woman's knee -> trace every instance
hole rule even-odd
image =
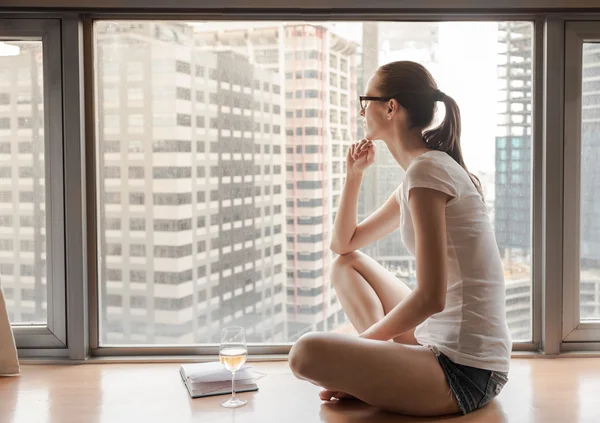
[[[311,371],[315,366],[316,360],[318,360],[319,353],[327,335],[327,334],[320,332],[311,332],[302,336],[295,342],[290,351],[288,358],[290,368],[295,376],[301,378],[310,378],[312,371]]]
[[[352,267],[355,262],[360,256],[361,253],[358,251],[353,251],[348,253],[339,255],[333,260],[331,270],[331,278],[334,285],[341,280],[345,280],[345,277],[340,274],[347,269]]]

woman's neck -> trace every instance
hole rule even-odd
[[[424,153],[431,150],[424,141],[422,135],[422,130],[419,128],[415,128],[406,131],[398,130],[394,137],[391,137],[389,140],[385,141],[390,152],[394,158],[405,171],[407,170],[412,160]]]

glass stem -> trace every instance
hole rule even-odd
[[[235,372],[232,372],[232,400],[235,400]]]

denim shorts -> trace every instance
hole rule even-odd
[[[433,346],[428,347],[436,356],[445,374],[446,379],[452,393],[456,399],[462,413],[466,414],[476,410],[486,405],[494,399],[501,391],[508,380],[507,373],[481,369],[455,363]]]

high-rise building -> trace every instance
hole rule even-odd
[[[581,243],[580,250],[582,268],[590,270],[595,269],[600,269],[600,199],[600,169],[597,163],[597,159],[600,155],[600,143],[598,139],[600,132],[600,97],[598,93],[600,85],[597,78],[600,74],[600,48],[597,43],[583,43],[582,102],[581,150],[582,154],[581,173],[581,208],[580,212],[581,220]]]
[[[498,66],[499,79],[503,85],[500,89],[499,96],[498,132],[496,139],[495,211],[495,232],[499,248],[505,257],[510,255],[510,251],[521,251],[527,254],[531,247],[531,164],[532,62],[532,31],[530,22],[508,22],[499,24],[500,62]]]
[[[520,340],[531,339],[531,253],[531,156],[532,76],[532,28],[530,22],[505,22],[498,25],[498,70],[499,86],[498,119],[495,152],[495,181],[494,230],[500,252],[504,259],[507,299],[507,316],[513,339]],[[519,300],[517,308],[511,294],[517,291],[523,294],[527,291],[528,311],[524,312],[523,297]],[[517,275],[512,274],[515,268],[523,270]]]
[[[105,22],[96,24],[96,89],[98,112],[97,120],[99,216],[99,258],[102,343],[192,343],[219,342],[220,328],[226,325],[244,325],[250,342],[283,342],[285,330],[284,289],[285,280],[284,143],[283,91],[276,74],[250,64],[247,58],[230,51],[208,52],[196,47],[194,28],[186,24],[150,22],[114,23]]]
[[[47,281],[46,250],[47,236],[46,213],[46,180],[43,70],[41,41],[0,42],[0,276],[7,303],[9,318],[13,323],[45,323],[47,319]]]
[[[203,26],[197,43],[208,50],[231,49],[247,56],[251,64],[277,72],[284,82],[286,125],[287,305],[287,337],[291,342],[310,330],[334,330],[345,318],[329,279],[332,258],[329,243],[333,220],[343,186],[346,150],[356,137],[355,121],[357,113],[355,60],[357,45],[334,33],[327,26],[304,23],[262,23],[239,26],[225,25]]]

